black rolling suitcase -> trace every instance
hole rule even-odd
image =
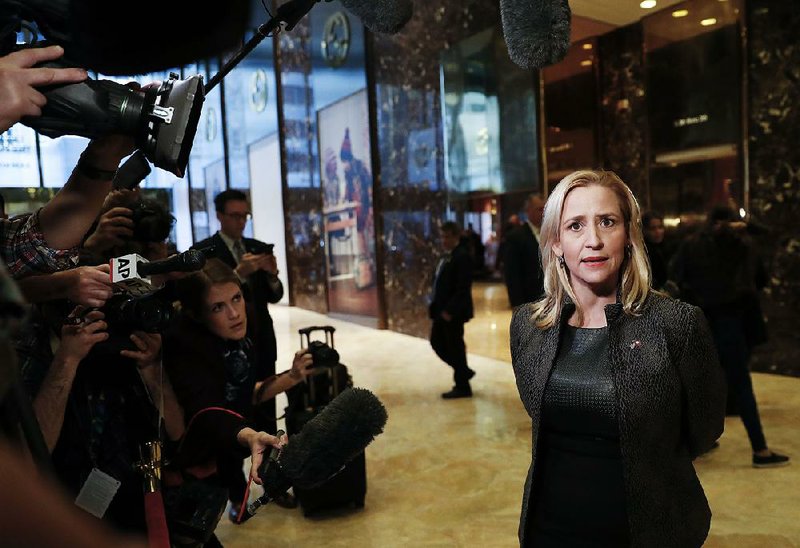
[[[315,416],[334,398],[342,391],[352,387],[352,380],[345,365],[339,362],[339,356],[334,347],[333,335],[336,329],[331,326],[311,326],[299,330],[302,347],[309,349],[315,359],[314,368],[306,381],[295,386],[287,392],[288,404],[285,417],[287,433],[291,435],[300,432],[305,424]],[[362,452],[345,466],[343,470],[323,484],[312,489],[302,489],[295,487],[293,491],[306,517],[321,511],[353,506],[363,508],[366,491],[366,470],[364,453]],[[325,341],[311,340],[311,333],[322,330],[325,334]]]

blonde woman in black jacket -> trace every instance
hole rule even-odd
[[[706,322],[700,309],[652,292],[638,205],[629,188],[612,172],[578,171],[562,179],[546,203],[540,243],[546,296],[514,311],[509,339],[519,395],[532,420],[533,455],[524,490],[519,533],[521,546],[550,547],[617,546],[690,548],[702,546],[709,530],[711,512],[691,461],[710,448],[723,431],[726,387]]]

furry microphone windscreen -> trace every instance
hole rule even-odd
[[[501,15],[504,35],[510,57],[515,64],[526,69],[535,69],[556,63],[565,57],[570,45],[571,11],[567,0],[500,0]]]
[[[360,388],[351,388],[342,392],[315,417],[305,424],[299,434],[290,438],[289,442],[281,452],[279,462],[282,474],[291,480],[294,485],[303,488],[312,488],[322,483],[338,472],[345,464],[364,450],[373,439],[383,431],[387,418],[387,412],[380,400],[368,390]]]
[[[358,17],[368,29],[376,33],[393,34],[402,29],[411,18],[413,13],[413,8],[411,0],[341,0],[342,5],[354,15]]]

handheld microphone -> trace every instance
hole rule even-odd
[[[368,390],[361,388],[350,388],[345,390],[334,399],[315,417],[306,424],[299,433],[291,437],[288,444],[280,451],[274,449],[258,470],[266,493],[261,498],[247,506],[246,511],[249,515],[242,517],[247,520],[260,506],[282,494],[291,486],[309,489],[320,485],[341,471],[348,462],[358,455],[383,431],[388,416],[385,408],[378,398]]]
[[[342,0],[342,4],[347,10],[360,19],[367,28],[373,32],[388,34],[394,34],[403,28],[413,15],[413,9],[411,0]]]
[[[144,296],[158,289],[152,283],[150,276],[175,272],[192,272],[202,269],[206,261],[206,257],[202,252],[195,250],[188,250],[165,259],[151,262],[137,254],[130,254],[111,259],[110,264],[111,283],[133,296]]]
[[[165,259],[149,262],[145,262],[137,266],[138,270],[143,276],[147,276],[177,272],[194,272],[204,268],[206,261],[206,256],[200,251],[192,249],[169,257]]]
[[[571,13],[568,0],[500,0],[501,16],[504,36],[512,62],[525,69],[535,69],[556,63],[565,57],[570,45],[570,35]]]

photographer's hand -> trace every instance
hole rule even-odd
[[[34,87],[65,83],[75,83],[85,81],[89,75],[83,68],[51,68],[45,67],[33,68],[36,64],[60,58],[65,51],[59,45],[44,48],[28,48],[0,57],[0,133],[5,131],[25,116],[41,116],[41,109],[47,102],[45,96]]]
[[[171,440],[175,441],[181,438],[185,431],[184,414],[170,383],[169,377],[164,374],[161,358],[162,339],[160,334],[135,331],[130,337],[138,349],[137,351],[121,350],[120,355],[135,360],[140,375],[146,387],[154,406],[160,409],[163,416],[166,433]]]
[[[95,254],[101,255],[106,251],[116,246],[122,245],[125,240],[132,237],[134,225],[132,218],[132,210],[126,207],[113,207],[101,216],[96,229],[87,239],[83,247]]]
[[[251,454],[251,463],[250,478],[259,485],[263,483],[258,475],[258,470],[264,458],[264,452],[270,450],[271,446],[280,449],[288,442],[288,438],[284,435],[280,439],[264,432],[257,432],[251,428],[245,427],[237,433],[237,440],[242,446],[249,447]]]
[[[157,333],[148,333],[141,331],[135,331],[130,336],[131,341],[135,344],[138,350],[121,350],[120,354],[135,361],[140,371],[143,371],[154,366],[160,366],[161,360],[161,348],[162,344],[161,335]]]
[[[106,330],[108,326],[104,319],[104,313],[98,310],[91,311],[82,318],[80,316],[85,307],[77,306],[68,318],[68,322],[62,327],[60,344],[53,360],[70,366],[75,367],[84,359],[94,345],[109,338]]]
[[[263,381],[257,382],[254,389],[254,396],[253,403],[258,404],[271,400],[278,394],[286,391],[301,382],[310,374],[313,367],[313,357],[306,349],[302,349],[296,352],[290,371],[271,377]]]
[[[33,402],[33,409],[49,451],[53,450],[58,441],[63,424],[66,405],[79,364],[86,356],[94,345],[108,338],[107,327],[103,313],[95,310],[82,317],[83,307],[76,307],[67,319],[67,323],[62,327],[60,344],[55,354],[51,365]]]

